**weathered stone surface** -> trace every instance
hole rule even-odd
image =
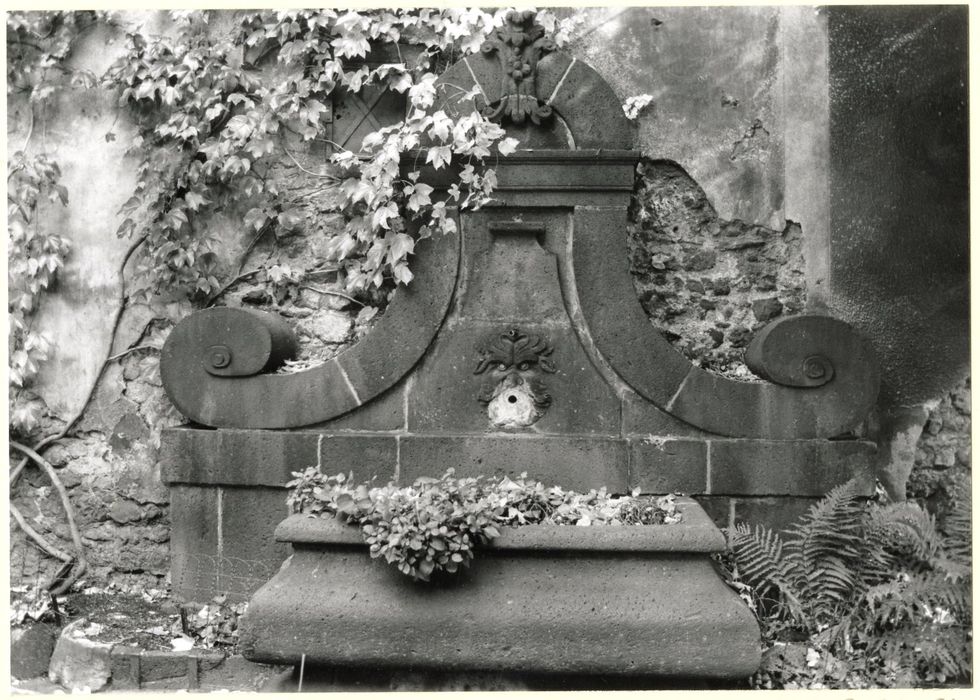
[[[949,492],[948,486],[952,480],[965,478],[972,466],[972,453],[970,441],[971,417],[971,379],[967,378],[944,397],[929,414],[923,431],[914,446],[907,440],[891,439],[892,449],[879,453],[878,474],[891,495],[897,499],[907,494],[910,498],[925,499],[930,504],[942,504]],[[892,434],[902,435],[894,421],[895,412],[891,412],[891,426],[883,420],[883,427],[890,427]],[[910,420],[906,435],[915,434],[914,422]]]
[[[853,478],[857,480],[859,492],[870,496],[874,490],[874,443],[858,440],[820,441],[714,440],[708,446],[710,466],[708,493],[724,495],[791,496],[822,496],[832,488]]]
[[[111,665],[110,656],[111,644],[95,642],[85,638],[82,631],[90,624],[88,620],[83,618],[72,623],[65,627],[58,639],[51,657],[48,674],[50,680],[72,691],[95,692],[105,687],[108,683],[111,676]]]
[[[898,7],[833,7],[826,11],[829,81],[828,243],[833,296],[829,304],[834,314],[872,336],[882,364],[882,402],[894,406],[912,406],[939,398],[960,380],[970,367],[970,193],[969,24],[967,7],[918,6]],[[935,233],[925,244],[920,232],[935,227]],[[891,50],[898,40],[903,41],[903,51]]]
[[[393,431],[404,429],[406,422],[406,395],[408,378],[361,406],[347,413],[320,424],[308,426],[310,430],[321,430],[325,432],[332,432],[338,430]]]
[[[311,319],[300,322],[299,326],[305,330],[319,341],[326,343],[340,343],[346,340],[352,328],[353,320],[348,314],[330,310],[320,314]]]
[[[630,149],[634,147],[635,137],[632,126],[623,113],[620,100],[608,84],[587,63],[575,61],[552,97],[551,104],[568,125],[574,139],[575,147],[579,149],[599,148]]]
[[[12,627],[10,631],[10,672],[13,678],[24,680],[46,675],[51,657],[55,646],[56,630],[53,626],[45,623],[35,623],[22,627]]]
[[[466,265],[466,284],[460,296],[458,316],[465,321],[526,322],[532,320],[541,323],[568,323],[560,287],[556,254],[562,250],[568,229],[569,215],[563,212],[531,212],[510,209],[503,211],[484,211],[468,214],[464,217],[465,235],[463,246]]]
[[[397,439],[393,436],[347,435],[324,435],[320,448],[320,469],[322,473],[329,474],[354,472],[355,479],[365,480],[376,478],[382,483],[394,477],[398,454]]]
[[[720,496],[698,495],[696,499],[701,506],[717,527],[724,529],[732,527],[733,505],[735,499],[724,496]]]
[[[139,506],[131,501],[127,500],[119,499],[112,504],[109,509],[109,517],[116,522],[122,524],[130,523],[140,520],[142,512]]]
[[[629,276],[625,236],[626,209],[618,208],[577,208],[574,219],[573,266],[580,305],[592,337],[602,355],[626,382],[643,397],[661,407],[666,407],[677,388],[690,371],[690,364],[672,349],[660,334],[651,327],[636,298]]]
[[[267,685],[277,674],[281,674],[285,669],[281,666],[272,666],[250,662],[237,654],[229,657],[220,664],[206,663],[204,659],[199,659],[199,683],[198,688],[202,691],[214,691],[223,692],[229,688],[233,688],[251,691],[265,691]]]
[[[149,430],[146,425],[136,412],[130,412],[121,417],[112,430],[109,440],[109,445],[115,451],[124,451],[129,449],[134,443],[145,439],[149,435]]]
[[[260,431],[220,429],[216,430],[182,427],[166,431],[163,451],[164,477],[168,483],[215,484],[250,486],[282,486],[293,478],[292,473],[319,464],[324,473],[353,471],[357,478],[367,479],[374,475],[383,480],[393,476],[396,459],[395,436],[370,434]]]
[[[415,275],[412,285],[399,291],[384,315],[371,332],[349,351],[339,355],[338,360],[362,403],[392,386],[414,366],[429,346],[442,324],[455,288],[459,259],[459,234],[447,234],[422,241],[417,244],[413,270]]]
[[[639,488],[645,493],[663,494],[670,493],[699,494],[707,490],[707,442],[700,440],[684,440],[651,438],[647,440],[630,441],[629,489]]]
[[[169,483],[201,483],[281,486],[291,479],[291,472],[300,470],[318,463],[318,451],[319,433],[229,430],[225,429],[213,430],[187,427],[164,430],[161,454],[164,480]]]
[[[783,311],[783,306],[779,299],[774,297],[759,299],[752,303],[752,310],[757,320],[761,322],[766,322],[778,316]]]
[[[276,525],[289,512],[286,502],[287,490],[279,488],[240,488],[228,487],[221,490],[222,505],[221,512],[222,544],[220,552],[220,568],[218,574],[218,590],[229,594],[230,600],[245,600],[274,574],[288,554],[286,546],[275,541],[273,537]]]
[[[650,674],[665,676],[742,677],[754,671],[759,662],[759,632],[753,616],[717,576],[708,558],[661,549],[652,537],[644,553],[584,551],[576,538],[589,542],[600,528],[567,528],[570,541],[541,550],[489,549],[480,553],[469,569],[436,588],[418,586],[388,565],[368,558],[365,545],[331,544],[331,536],[324,536],[319,543],[298,543],[291,561],[253,599],[241,625],[241,647],[246,658],[272,663],[297,663],[305,653],[306,663],[471,670],[569,673]],[[694,522],[715,532],[717,547],[724,542],[704,515]],[[682,524],[654,527],[659,534]],[[331,642],[342,635],[344,645]]]
[[[448,468],[454,468],[457,476],[517,476],[524,472],[548,485],[559,484],[565,488],[584,491],[605,486],[612,492],[625,492],[627,485],[627,452],[625,443],[613,439],[516,435],[470,436],[469,437],[407,436],[400,439],[400,461],[399,482],[409,484],[420,476],[439,476]]]
[[[173,526],[171,537],[171,573],[173,593],[184,600],[207,601],[218,593],[218,563],[219,559],[218,534],[220,523],[218,507],[218,489],[174,484],[171,488],[171,519]]]
[[[632,391],[626,391],[622,400],[622,436],[640,439],[648,437],[707,437],[709,434],[672,416]]]
[[[185,678],[191,672],[196,674],[196,659],[186,654],[162,650],[144,650],[140,655],[139,662],[141,683],[151,682],[164,679]]]
[[[793,528],[802,516],[808,512],[810,508],[818,502],[819,498],[789,498],[785,497],[775,498],[751,498],[739,497],[734,500],[734,508],[733,523],[745,523],[751,526],[762,524],[773,530],[782,531]]]
[[[116,690],[125,690],[140,689],[140,654],[142,650],[138,647],[123,645],[114,645],[110,652],[111,676],[111,689]]]

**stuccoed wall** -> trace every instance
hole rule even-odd
[[[638,145],[645,158],[631,240],[635,288],[653,320],[692,361],[732,375],[745,376],[739,353],[752,332],[778,314],[830,311],[870,335],[884,363],[884,410],[872,426],[881,433],[882,473],[903,484],[928,412],[962,377],[966,367],[966,287],[965,70],[965,9],[932,8],[692,7],[688,8],[604,8],[583,10],[583,36],[568,50],[597,69],[621,98],[647,93],[655,99],[637,120]],[[42,212],[42,225],[59,227],[74,246],[57,294],[45,300],[38,323],[55,342],[54,355],[42,371],[37,391],[53,415],[64,420],[78,410],[108,350],[111,319],[120,295],[116,271],[129,242],[116,239],[117,209],[131,195],[137,161],[124,155],[134,131],[108,94],[96,90],[70,93],[35,125],[30,148],[55,154],[71,198],[67,209],[51,206]],[[166,492],[159,480],[157,441],[161,427],[181,422],[161,390],[156,351],[139,350],[112,364],[77,436],[47,452],[69,487],[96,576],[162,577],[166,574],[169,536]],[[353,321],[357,308],[310,290],[272,305],[264,290],[246,282],[231,289],[224,303],[276,308],[296,325],[308,359],[332,355],[366,329]],[[316,195],[322,184],[285,160],[277,177],[307,209],[296,235],[255,245],[244,270],[268,257],[308,270],[322,262],[321,243],[340,221],[324,213]],[[143,345],[159,346],[189,305],[163,299],[127,310],[112,353]],[[30,522],[70,548],[55,495],[38,472],[30,469],[14,497]],[[99,74],[122,50],[123,33],[99,30],[82,40],[73,61]],[[969,423],[959,408],[937,435],[927,432],[920,452],[946,460],[945,444],[955,444],[958,467]],[[251,236],[232,212],[218,225],[226,274],[234,271]],[[13,532],[13,574],[54,568]],[[19,149],[28,130],[23,104],[9,101],[8,151]],[[170,22],[163,13],[126,13],[124,22],[166,32]],[[309,170],[327,156],[297,147],[290,149]],[[330,288],[329,275],[313,285]],[[892,405],[913,407],[897,414]]]
[[[659,8],[599,8],[587,11],[584,36],[571,50],[598,69],[622,98],[649,93],[654,101],[638,118],[638,146],[649,161],[643,166],[633,231],[631,263],[639,296],[650,316],[676,347],[697,364],[734,377],[753,377],[740,358],[753,333],[778,316],[822,309],[828,255],[827,200],[819,195],[827,190],[827,44],[824,19],[811,8]]]

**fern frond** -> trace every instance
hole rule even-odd
[[[913,502],[899,502],[872,509],[868,517],[867,536],[885,551],[893,552],[898,560],[908,559],[931,567],[942,550],[942,539],[937,529],[935,519],[930,513]]]
[[[947,490],[950,500],[950,509],[943,520],[942,529],[946,536],[944,543],[947,555],[952,559],[963,565],[970,566],[972,562],[972,492],[969,475],[952,476],[947,486]]]
[[[961,581],[954,581],[937,572],[911,574],[873,587],[866,592],[863,599],[876,624],[882,627],[895,627],[906,622],[927,621],[940,609],[949,611],[959,623],[969,622],[972,613],[971,608],[970,588]]]
[[[858,497],[856,482],[852,480],[831,490],[826,497],[813,506],[793,532],[793,539],[786,544],[787,558],[794,561],[799,569],[803,583],[801,587],[808,600],[818,598],[826,588],[833,597],[848,598],[861,581],[850,573],[859,570],[867,548],[863,534],[866,518],[866,505]]]
[[[882,658],[897,661],[900,665],[915,668],[920,672],[940,672],[950,678],[970,678],[972,667],[972,648],[966,628],[946,625],[924,625],[885,632],[871,639],[868,646],[869,653],[876,654]]]
[[[777,533],[761,525],[757,525],[754,530],[748,524],[740,523],[729,531],[729,545],[741,579],[757,590],[760,596],[773,589],[778,592],[786,613],[791,617],[798,618],[802,613],[802,607],[790,565],[783,555],[783,542]]]

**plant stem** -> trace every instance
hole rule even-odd
[[[322,174],[311,171],[304,167],[289,150],[285,145],[282,145],[283,150],[300,170],[305,173],[318,178],[336,180],[336,176],[329,174]]]
[[[128,301],[125,290],[125,278],[124,273],[126,265],[139,246],[145,241],[145,236],[134,242],[126,252],[119,269],[120,285],[120,303],[114,318],[106,359],[103,363],[82,405],[74,416],[59,432],[41,440],[35,445],[34,450],[39,454],[52,443],[65,437],[82,417],[85,411],[95,395],[99,382],[110,362],[109,358],[122,317]],[[10,489],[14,486],[19,475],[28,462],[26,457],[12,470],[9,481]]]
[[[106,362],[113,362],[134,352],[142,350],[155,350],[160,351],[161,347],[153,345],[142,345],[133,347],[107,358]]]
[[[56,595],[69,589],[76,579],[83,573],[87,566],[80,534],[75,521],[73,507],[68,496],[67,491],[53,466],[33,450],[14,441],[10,441],[10,446],[26,455],[43,469],[47,474],[53,485],[58,492],[62,502],[70,532],[77,551],[76,558],[77,563],[71,575],[59,584],[51,593]]]
[[[46,552],[52,556],[66,562],[73,560],[72,556],[51,544],[28,524],[19,510],[13,503],[9,503],[10,511],[19,526],[25,534],[33,540]]]
[[[322,295],[330,295],[342,298],[363,307],[365,304],[346,294],[340,292],[318,288],[310,285],[302,285],[297,285],[302,289],[306,289]]]

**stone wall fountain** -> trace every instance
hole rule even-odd
[[[723,536],[694,499],[684,499],[687,526],[665,536],[610,532],[517,531],[505,534],[454,588],[421,588],[369,559],[357,533],[327,522],[286,517],[284,485],[292,472],[316,463],[323,473],[354,471],[355,478],[410,483],[419,476],[521,474],[568,488],[715,496],[817,496],[853,477],[871,494],[874,444],[842,437],[865,418],[878,392],[877,364],[869,344],[841,320],[805,314],[772,322],[753,339],[745,359],[760,381],[735,382],[693,366],[653,328],[636,298],[627,263],[626,216],[639,155],[618,98],[594,70],[536,37],[531,14],[511,19],[527,41],[515,44],[503,34],[449,69],[440,82],[482,94],[456,109],[480,108],[501,121],[525,148],[495,163],[499,184],[494,205],[458,215],[459,232],[419,242],[410,286],[400,290],[376,327],[356,345],[325,364],[289,375],[271,373],[296,350],[290,331],[277,317],[240,309],[214,309],[193,314],[174,329],[163,351],[161,370],[167,393],[191,424],[165,432],[166,476],[172,495],[173,584],[177,594],[200,600],[223,590],[244,599],[272,578],[253,598],[241,632],[245,655],[260,661],[349,666],[719,677],[748,676],[758,663],[758,629],[750,613],[714,573],[707,555],[724,548]],[[505,70],[515,55],[528,70]],[[288,549],[293,558],[273,577]],[[421,176],[439,186],[439,172]]]

